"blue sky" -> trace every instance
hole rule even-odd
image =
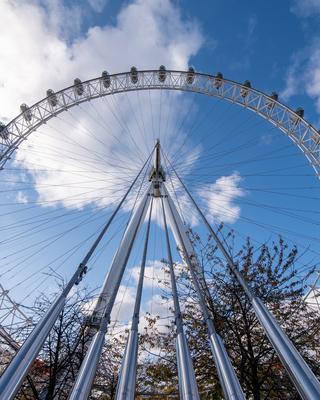
[[[187,145],[172,161],[177,163],[179,171],[215,226],[222,220],[226,222],[226,229],[236,229],[238,247],[249,234],[258,244],[275,238],[282,233],[292,246],[295,242],[305,254],[296,266],[302,271],[319,262],[319,182],[301,152],[279,131],[249,112],[216,100],[193,95],[152,94],[153,109],[149,103],[148,93],[121,96],[79,107],[53,120],[33,134],[21,147],[2,173],[1,225],[3,234],[0,265],[2,283],[18,301],[29,302],[42,291],[53,292],[57,286],[53,270],[67,278],[81,259],[90,242],[78,244],[96,232],[110,213],[114,204],[139,168],[139,157],[145,157],[159,131],[163,138],[164,150],[172,157],[187,136]],[[1,2],[0,11],[8,21],[0,27],[0,47],[2,51],[0,67],[0,120],[7,122],[18,114],[21,102],[32,104],[44,96],[47,88],[57,90],[70,85],[76,76],[84,80],[98,76],[104,68],[112,73],[125,71],[135,64],[139,69],[156,68],[161,64],[174,69],[185,69],[192,64],[197,71],[210,73],[223,72],[225,77],[240,82],[249,79],[254,87],[268,93],[278,91],[281,100],[293,108],[304,107],[306,119],[318,127],[320,107],[320,57],[319,32],[320,4],[317,0],[256,2],[250,1],[147,1],[126,2],[95,0],[81,1],[21,1]],[[131,207],[130,201],[105,240],[104,244],[116,233],[115,239],[99,253],[86,282],[92,288],[100,285]],[[144,312],[158,306],[157,274],[161,274],[159,261],[164,255],[162,230],[155,225],[149,259],[149,272],[154,278],[148,286]],[[135,267],[140,263],[141,240],[132,256],[121,290],[123,309],[132,303],[137,275]],[[186,199],[179,193],[184,215],[205,239],[205,233]],[[141,155],[129,144],[128,129],[132,132],[141,150]],[[79,246],[68,260],[62,257],[72,246]],[[191,154],[191,161],[185,165],[185,158]],[[63,235],[56,242],[53,235]],[[121,138],[118,145],[113,137]],[[104,145],[97,143],[96,136]]]
[[[187,1],[171,1],[180,14],[185,24],[193,23],[197,24],[203,36],[204,42],[197,54],[191,57],[191,61],[197,68],[204,72],[213,72],[221,70],[228,76],[236,80],[250,79],[256,86],[265,91],[276,90],[280,91],[285,89],[288,75],[299,54],[303,60],[301,67],[306,67],[311,48],[319,35],[319,6],[316,0],[306,0],[299,2],[294,0],[280,2],[273,0],[266,2],[239,1],[234,0],[204,1],[199,2]],[[97,26],[116,25],[119,11],[131,2],[109,1],[96,1],[97,6],[91,6],[95,1],[67,1],[62,4],[78,9],[80,4],[82,17],[75,30],[65,37],[71,42],[87,35],[89,29]],[[299,82],[300,89],[297,94],[303,95],[303,73]],[[307,98],[303,98],[304,103],[312,107],[312,102]],[[47,6],[48,2],[42,2]]]

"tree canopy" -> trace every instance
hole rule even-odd
[[[203,288],[208,306],[217,329],[222,338],[247,398],[256,400],[279,399],[300,399],[259,323],[245,294],[220,256],[214,243],[210,237],[204,246],[198,235],[190,230],[189,234],[198,255],[198,260],[203,270],[207,288]],[[254,292],[267,306],[315,373],[320,376],[319,356],[320,352],[320,315],[309,307],[304,299],[308,282],[308,275],[302,279],[296,264],[299,257],[297,246],[290,247],[281,237],[275,242],[254,247],[249,237],[239,251],[229,247],[237,266]],[[87,314],[84,305],[91,301],[88,292],[79,290],[69,300],[55,325],[17,398],[21,399],[67,399],[84,356],[89,338],[86,326]],[[165,330],[157,328],[159,317],[149,314],[147,326],[140,334],[137,380],[137,399],[161,399],[165,395],[178,399],[178,381],[175,348],[175,327],[173,321],[168,321]],[[182,264],[176,264],[176,272],[185,329],[193,361],[201,399],[219,399],[223,398],[209,345],[207,332],[194,290],[190,282],[187,268]],[[114,399],[122,356],[124,351],[128,331],[121,335],[108,338],[99,366],[90,399]],[[35,303],[34,310],[39,316],[49,307],[49,301],[45,296]],[[169,286],[163,291],[163,297],[170,298],[171,290]],[[162,268],[168,268],[164,260]],[[313,268],[309,268],[309,275],[313,273]]]

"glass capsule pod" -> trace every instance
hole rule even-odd
[[[214,79],[214,85],[216,89],[218,89],[222,86],[223,82],[223,74],[221,72],[217,72],[217,73]]]
[[[23,115],[24,119],[28,122],[30,122],[32,118],[32,113],[30,109],[27,105],[28,104],[23,103],[22,105],[21,103],[20,110]]]
[[[246,98],[249,92],[250,87],[251,89],[251,85],[250,81],[246,80],[243,84],[243,85],[240,92],[242,98]]]
[[[272,92],[271,97],[270,95],[270,99],[267,100],[266,103],[267,108],[271,111],[274,108],[275,102],[276,101],[278,100],[278,94],[276,92]]]
[[[131,67],[130,73],[131,81],[134,85],[135,84],[138,82],[138,72],[137,68],[133,66],[134,67]]]
[[[84,88],[82,82],[79,78],[75,78],[77,79],[74,79],[74,90],[77,95],[82,96],[84,92]]]
[[[161,83],[165,82],[166,78],[166,70],[165,66],[161,65],[159,68],[158,74],[158,78]]]
[[[107,89],[109,88],[111,83],[111,79],[109,73],[107,71],[103,71],[102,74],[102,80],[103,86]]]
[[[49,104],[53,107],[56,107],[58,103],[57,95],[55,93],[52,89],[48,89],[46,93],[47,95]]]
[[[0,137],[4,139],[8,138],[8,132],[6,128],[6,125],[0,121]]]
[[[299,120],[299,119],[304,117],[304,109],[300,107],[295,110],[295,115],[292,115],[290,118],[293,125],[296,126],[298,124]]]
[[[186,80],[187,84],[192,84],[194,81],[195,75],[195,71],[193,67],[189,67],[188,70]]]

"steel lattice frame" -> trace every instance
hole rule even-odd
[[[77,90],[79,83],[64,89],[45,98],[24,111],[8,124],[0,133],[0,169],[2,169],[12,154],[27,137],[41,125],[58,114],[78,104],[97,98],[118,93],[140,90],[159,89],[175,90],[199,93],[229,101],[244,107],[258,114],[284,132],[302,151],[315,171],[317,176],[320,177],[320,134],[313,126],[291,109],[262,92],[233,81],[216,76],[194,72],[191,81],[188,79],[190,72],[186,71],[165,71],[165,80],[159,79],[159,70],[137,71],[137,80],[133,79],[130,72],[108,75],[110,79],[107,86],[103,80],[103,76],[80,83],[82,90],[82,94]],[[51,102],[54,96],[56,102]]]
[[[295,112],[277,101],[277,97],[267,95],[251,88],[247,83],[242,85],[222,78],[220,74],[216,76],[196,73],[191,69],[185,72],[179,71],[165,71],[162,66],[159,70],[137,72],[133,67],[129,73],[110,75],[104,72],[101,77],[84,82],[75,79],[75,85],[56,93],[49,91],[49,96],[31,107],[21,106],[23,112],[5,127],[1,127],[0,169],[2,168],[15,150],[30,134],[49,119],[73,106],[98,97],[131,91],[151,89],[165,89],[199,93],[224,99],[254,111],[280,129],[302,150],[320,178],[320,136],[318,131],[304,120],[300,111]],[[168,201],[169,216],[180,235],[185,260],[192,274],[193,267],[176,218],[174,210],[170,205],[169,195],[158,194],[159,184],[164,182],[160,172],[160,162],[155,161],[156,176],[153,180],[152,189],[148,190],[136,213],[127,229],[128,241],[122,241],[120,246],[125,247],[125,253],[118,249],[119,257],[115,257],[100,295],[102,301],[96,308],[102,307],[102,317],[82,364],[70,397],[75,400],[85,400],[89,396],[102,349],[112,309],[131,250],[152,194]],[[178,175],[177,176],[186,192],[226,260],[231,271],[242,287],[251,303],[257,317],[302,398],[308,400],[316,400],[320,391],[320,384],[304,360],[279,326],[271,313],[259,298],[255,296],[237,268],[228,252]],[[80,281],[87,270],[86,265],[127,195],[145,167],[147,161],[89,251],[62,292],[55,300],[21,347],[19,351],[2,376],[0,382],[1,390],[5,399],[13,399],[34,361],[65,303],[66,298],[73,286]],[[245,398],[223,345],[222,339],[218,335],[212,346],[220,381],[226,398],[239,400]],[[211,338],[215,333],[214,327],[209,329],[211,319],[203,302],[203,313],[208,325],[208,331]],[[201,295],[201,286],[197,283],[198,277],[194,275],[195,286]],[[160,146],[158,142],[157,150],[160,155]]]
[[[4,288],[0,283],[0,343],[3,339],[5,344],[10,346],[12,349],[17,350],[19,347],[19,345],[15,339],[15,335],[19,329],[33,326],[32,325],[32,319],[28,316],[25,313],[21,308],[21,306],[14,301],[9,295],[9,291],[4,289]]]

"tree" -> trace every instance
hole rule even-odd
[[[255,315],[248,299],[232,274],[226,273],[227,268],[217,254],[217,248],[210,238],[200,260],[206,264],[208,288],[211,296],[208,305],[214,317],[215,323],[225,343],[231,358],[247,396],[256,400],[286,398],[294,399],[299,397],[294,391],[286,373],[267,338]],[[306,288],[306,281],[302,281],[297,268],[298,251],[295,245],[290,249],[280,236],[278,242],[254,248],[249,238],[242,248],[233,256],[239,269],[255,294],[266,304],[315,373],[319,374],[320,370],[316,355],[319,350],[319,343],[316,339],[320,328],[320,317],[308,308],[304,300],[304,295]],[[196,235],[192,235],[195,245],[199,243]],[[314,271],[311,267],[309,274]]]
[[[162,398],[156,395],[156,393],[167,395],[173,395],[177,394],[178,381],[177,376],[177,368],[175,355],[174,336],[174,326],[172,322],[165,326],[166,331],[160,330],[157,324],[159,320],[159,316],[146,315],[147,325],[140,337],[139,345],[140,349],[140,357],[141,361],[138,365],[137,382],[137,392],[143,394],[150,393],[152,399]]]
[[[87,306],[92,302],[92,296],[85,290],[76,290],[68,300],[63,310],[60,314],[30,372],[29,376],[32,381],[33,389],[30,385],[30,380],[25,381],[16,398],[20,400],[32,399],[51,400],[56,399],[63,400],[68,398],[85,355],[90,336],[87,322],[88,318]],[[90,399],[113,399],[115,394],[118,372],[124,345],[123,340],[112,338],[106,344],[101,358],[92,392]],[[39,319],[49,307],[50,303],[49,298],[43,295],[36,300],[33,308],[35,320]],[[24,338],[20,337],[22,343]]]
[[[300,399],[258,321],[247,298],[221,258],[211,237],[204,247],[201,243],[199,236],[190,230],[190,237],[196,249],[201,266],[205,272],[206,284],[208,292],[207,303],[218,331],[222,337],[247,398],[257,400]],[[320,376],[319,356],[320,316],[307,306],[304,297],[307,280],[302,280],[297,265],[299,255],[296,246],[289,248],[281,237],[276,242],[255,247],[248,238],[239,251],[229,247],[237,266],[255,293],[266,304],[315,373]],[[60,315],[30,373],[33,386],[26,380],[17,398],[21,400],[38,398],[42,400],[67,399],[85,354],[89,338],[87,324],[87,304],[93,300],[86,291],[77,290],[69,299],[63,311]],[[175,344],[175,327],[173,321],[168,322],[165,330],[158,328],[158,316],[148,315],[148,324],[140,336],[137,382],[137,399],[144,398],[149,393],[152,399],[164,398],[159,393],[178,399],[178,383]],[[209,346],[206,327],[186,267],[180,264],[175,267],[179,286],[180,300],[186,333],[196,374],[201,400],[219,399],[223,397]],[[128,331],[121,335],[107,338],[90,398],[95,399],[111,400],[115,398],[118,376]],[[40,317],[49,306],[49,299],[43,296],[34,304],[34,313]],[[162,292],[164,297],[171,298],[171,290],[169,286]],[[309,268],[310,275],[314,268]]]
[[[219,257],[217,248],[210,237],[204,247],[200,242],[200,237],[190,230],[190,236],[197,251],[201,265],[205,271],[207,285],[210,295],[207,299],[207,303],[215,322],[218,331],[222,337],[247,398],[256,400],[277,399],[300,399],[260,325],[245,294],[228,269],[224,261]],[[237,253],[233,248],[229,248],[239,269],[254,292],[266,304],[307,362],[316,374],[320,376],[319,355],[320,345],[319,340],[320,316],[308,307],[304,299],[308,276],[302,281],[297,267],[298,253],[296,246],[289,248],[281,237],[276,242],[255,248],[249,238]],[[200,393],[202,399],[221,399],[222,395],[207,339],[207,332],[197,303],[197,299],[190,282],[188,273],[185,268],[178,278],[184,315],[185,326],[192,355]],[[144,338],[147,343],[156,343],[158,347],[165,341],[163,337],[156,336],[153,331],[151,337]],[[168,348],[167,359],[174,360],[174,349]],[[166,335],[171,338],[174,334],[174,328],[172,325]],[[173,377],[167,376],[164,380],[170,381]],[[313,268],[309,268],[309,275],[313,273]],[[230,231],[229,238],[234,235]]]

